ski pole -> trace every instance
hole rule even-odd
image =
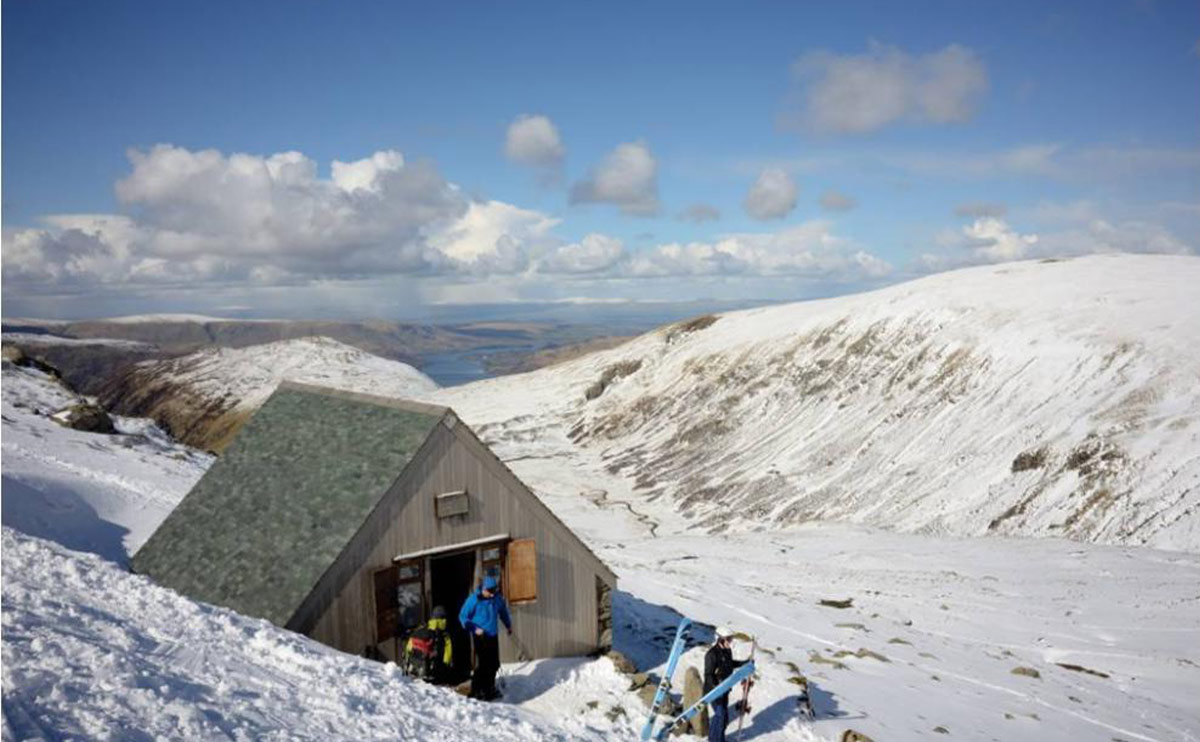
[[[752,682],[751,677],[746,679],[743,692],[741,713],[739,715],[737,731],[735,737],[736,742],[741,742],[742,729],[744,721],[749,712],[748,698],[750,689]],[[748,660],[749,664],[753,665],[755,651],[757,646],[756,637],[751,637],[752,645],[751,651]]]

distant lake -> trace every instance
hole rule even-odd
[[[494,376],[484,365],[484,358],[490,353],[499,350],[521,350],[529,347],[527,343],[519,345],[490,347],[486,349],[478,348],[469,350],[427,354],[423,356],[420,370],[435,381],[440,386],[445,387],[456,386],[473,382]]]
[[[602,336],[623,336],[640,334],[662,325],[707,313],[727,311],[760,305],[764,302],[715,302],[583,304],[521,303],[498,305],[458,305],[432,308],[430,319],[436,324],[455,325],[477,322],[533,322],[544,326],[532,334],[521,331],[478,329],[468,331],[486,339],[488,345],[469,349],[423,354],[419,369],[442,387],[456,386],[495,376],[486,366],[486,359],[496,353],[533,352],[549,347],[574,344]]]

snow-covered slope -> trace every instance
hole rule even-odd
[[[725,623],[759,637],[759,678],[744,739],[762,742],[837,740],[848,727],[891,742],[926,739],[940,726],[955,739],[1020,741],[1069,739],[1184,740],[1200,736],[1200,602],[1195,599],[1200,556],[1047,540],[1031,543],[1006,538],[953,540],[826,524],[714,536],[677,530],[644,514],[628,479],[593,467],[591,452],[509,439],[500,449],[515,470],[621,577],[614,599],[614,643],[644,669],[661,670],[674,623],[683,612],[698,622],[693,638],[707,641],[713,624]],[[168,506],[185,492],[208,459],[185,448],[149,445],[137,438],[68,431],[35,414],[75,400],[50,377],[6,364],[4,368],[3,461],[3,740],[46,739],[633,740],[646,709],[607,659],[567,658],[504,667],[505,704],[487,706],[405,681],[385,666],[340,654],[263,623],[184,599],[110,563],[7,528],[8,516],[29,491],[12,485],[43,474],[63,496],[94,503],[94,517],[77,520],[70,509],[47,512],[48,538],[91,549],[72,529],[103,524],[133,535],[153,527],[154,512],[124,504],[130,493],[151,493]],[[795,713],[798,672],[811,680],[818,719],[802,723]],[[701,646],[687,652],[675,681],[703,660]],[[847,610],[818,605],[825,598],[853,599]],[[1021,666],[1039,675],[1013,674]]]
[[[117,562],[125,562],[198,480],[211,461],[211,456],[173,442],[151,420],[115,417],[116,436],[67,429],[50,419],[50,414],[81,401],[79,396],[40,370],[3,363],[3,476],[3,523],[28,533],[58,541],[75,549],[98,553]]]
[[[436,400],[451,405],[512,457],[583,450],[592,461],[633,481],[641,507],[686,516],[689,523],[711,529],[835,519],[928,533],[1033,535],[1200,550],[1200,257],[1114,255],[983,267],[946,273],[861,295],[736,312],[660,330],[617,348],[557,367],[438,392]]]
[[[101,391],[100,396],[107,407],[124,415],[151,417],[181,440],[194,447],[220,451],[250,414],[264,402],[278,384],[285,379],[402,398],[428,393],[438,387],[431,379],[407,364],[382,358],[322,336],[238,348],[214,347],[174,359],[139,363]]]
[[[580,729],[569,731],[513,706],[481,704],[404,678],[393,666],[350,657],[258,620],[190,601],[95,556],[82,554],[3,528],[3,632],[4,740],[61,739],[258,740],[342,740],[503,741],[603,739]]]

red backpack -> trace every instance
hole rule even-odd
[[[411,676],[427,680],[437,680],[444,672],[443,658],[445,647],[445,631],[431,629],[426,626],[422,626],[414,631],[410,636],[405,659],[405,670]]]

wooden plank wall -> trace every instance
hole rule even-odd
[[[294,626],[319,641],[356,655],[374,643],[373,571],[389,565],[394,555],[456,544],[502,533],[537,540],[538,600],[534,603],[512,607],[515,632],[536,657],[582,655],[594,650],[599,644],[595,581],[597,576],[611,583],[611,572],[602,575],[594,566],[595,557],[575,539],[564,537],[565,526],[538,507],[531,507],[512,489],[521,484],[488,457],[478,455],[482,446],[472,439],[465,441],[444,425],[438,425],[422,455],[414,459],[410,476],[402,477],[380,504],[379,521],[385,530],[380,538],[364,532],[354,539],[341,560],[358,567],[310,627]],[[468,514],[439,519],[435,515],[435,495],[461,489],[469,492]],[[502,634],[501,660],[517,661],[516,647]],[[454,614],[459,606],[446,606]]]

